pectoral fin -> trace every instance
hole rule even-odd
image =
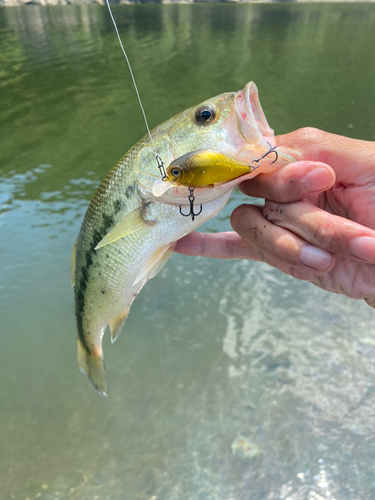
[[[109,324],[111,332],[111,342],[114,343],[117,339],[122,330],[123,327],[126,321],[127,317],[129,313],[129,309],[126,309],[126,310],[120,313],[119,315],[109,322]]]
[[[76,260],[76,254],[77,240],[76,243],[74,245],[71,257],[70,275],[71,279],[71,287],[73,288],[75,285],[75,278]]]
[[[142,268],[135,280],[132,286],[136,285],[148,272],[150,279],[156,276],[164,266],[168,260],[172,253],[176,243],[173,243],[164,247],[163,247],[153,254],[145,264]]]
[[[145,228],[150,222],[145,220],[142,216],[143,211],[145,210],[145,206],[141,206],[132,212],[127,215],[116,224],[98,244],[95,248],[95,250],[114,242],[122,238],[127,235],[141,230]]]
[[[165,265],[171,256],[176,245],[176,241],[169,246],[165,252],[154,265],[149,271],[149,279],[154,278],[161,270]]]

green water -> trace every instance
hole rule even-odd
[[[146,132],[128,72],[105,7],[97,6],[0,9],[0,329],[0,500],[91,500],[369,500],[375,498],[375,312],[365,304],[329,294],[257,263],[197,259],[174,255],[159,277],[149,282],[135,302],[124,332],[113,347],[105,337],[104,347],[111,390],[108,400],[100,399],[77,369],[73,295],[69,285],[69,259],[85,210],[100,180],[134,142]],[[256,81],[267,118],[278,134],[307,124],[354,137],[375,140],[375,4],[148,5],[114,7],[114,14],[130,57],[151,127],[185,108],[224,91],[241,89],[248,80]],[[236,192],[223,212],[203,227],[207,231],[228,230],[231,210],[245,199]]]

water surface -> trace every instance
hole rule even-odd
[[[102,400],[77,370],[73,295],[69,285],[69,256],[87,206],[101,179],[134,142],[146,133],[127,69],[105,7],[96,6],[0,9],[0,276],[2,345],[0,352],[0,499],[85,500],[322,500],[369,500],[375,497],[375,436],[375,359],[374,311],[365,304],[327,293],[257,263],[208,260],[175,255],[158,277],[148,284],[134,304],[124,332],[113,347],[105,337],[104,347],[110,384],[110,398]],[[130,57],[151,127],[180,111],[224,91],[239,90],[249,80],[256,81],[267,118],[278,134],[308,125],[359,138],[375,140],[375,4],[169,5],[121,6],[113,10]],[[219,217],[204,224],[205,231],[228,230],[231,210],[246,199],[237,191]]]

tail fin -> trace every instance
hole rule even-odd
[[[107,397],[108,393],[108,384],[107,380],[106,371],[103,359],[101,355],[95,355],[95,353],[87,352],[82,343],[78,338],[78,362],[80,370],[87,375],[92,384],[99,394],[104,397]]]

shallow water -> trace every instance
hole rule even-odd
[[[113,347],[105,337],[104,346],[111,391],[108,400],[100,399],[77,369],[73,295],[69,285],[70,255],[84,212],[101,178],[145,131],[130,79],[105,7],[95,6],[42,8],[36,7],[0,9],[0,193],[1,319],[2,343],[0,353],[0,498],[56,500],[287,500],[369,500],[375,497],[375,358],[374,311],[365,304],[329,294],[257,263],[197,259],[174,255],[159,276],[150,282],[135,301],[124,332]],[[241,89],[249,79],[258,83],[262,105],[271,125],[279,134],[306,125],[369,140],[375,139],[375,4],[323,4],[122,6],[113,10],[130,57],[151,127],[185,108],[224,91]],[[231,210],[245,199],[237,191],[223,212],[203,227],[207,231],[228,230]]]

